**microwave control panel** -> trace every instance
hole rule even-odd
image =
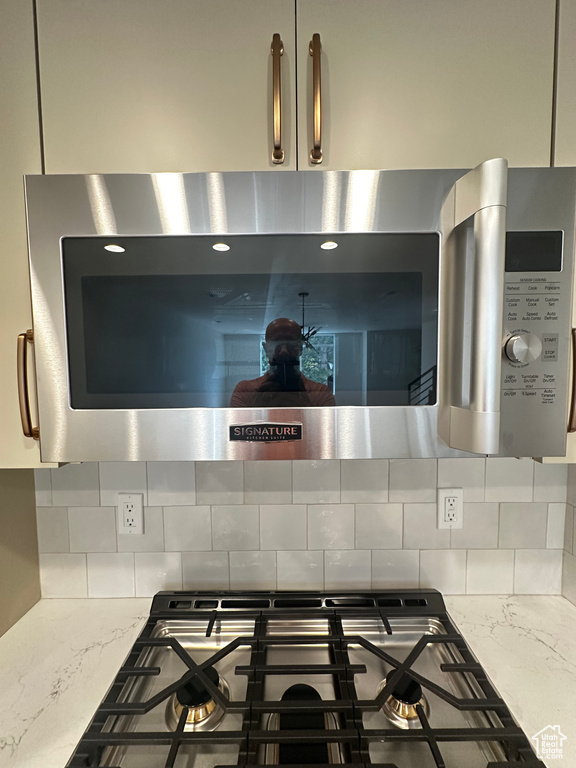
[[[506,242],[506,265],[504,293],[502,381],[501,406],[501,434],[503,446],[508,452],[518,446],[518,455],[527,455],[527,448],[533,443],[535,456],[564,454],[567,414],[569,346],[570,342],[571,278],[563,270],[562,247],[562,231],[548,232],[508,232]]]

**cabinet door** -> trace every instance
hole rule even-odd
[[[295,167],[294,97],[295,37],[293,0],[112,0],[38,0],[39,55],[46,164],[46,173],[79,173],[250,170]],[[283,142],[286,153],[284,166],[272,164],[272,58],[270,50],[273,34],[280,33],[285,48],[282,58],[283,96]]]
[[[0,112],[2,116],[2,140],[0,144],[0,223],[1,229],[0,272],[0,468],[22,468],[40,466],[40,455],[37,441],[23,436],[19,413],[16,370],[16,337],[31,327],[31,316],[23,181],[24,173],[41,173],[32,4],[14,0],[2,2],[0,30]]]
[[[298,101],[299,169],[471,167],[491,157],[506,156],[511,166],[547,166],[550,159],[555,20],[555,0],[372,0],[298,0]],[[320,34],[322,46],[322,100],[323,164],[312,166],[308,155],[312,144],[312,59],[307,48],[314,32]]]

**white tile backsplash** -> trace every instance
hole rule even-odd
[[[345,550],[343,551],[325,551],[324,555],[325,577],[325,589],[331,589],[353,590],[371,588],[371,550]]]
[[[71,552],[115,552],[117,548],[117,533],[116,510],[112,507],[68,507],[68,517]]]
[[[388,490],[389,460],[374,460],[350,460],[341,462],[341,502],[364,503],[388,502]]]
[[[335,460],[319,460],[317,461],[293,461],[293,503],[319,504],[324,503],[340,503],[340,462]]]
[[[329,550],[354,549],[354,505],[350,504],[314,504],[308,506],[308,548],[312,550]]]
[[[307,550],[307,506],[303,505],[277,504],[279,505],[260,505],[260,546],[262,550]]]
[[[165,545],[166,551],[204,551],[212,549],[212,529],[211,510],[210,506],[175,506],[164,508],[164,523]]]
[[[70,551],[68,522],[68,508],[38,507],[37,512],[38,547],[40,553],[66,553]]]
[[[148,507],[146,468],[146,462],[101,462],[99,474],[101,506],[109,506],[116,507],[118,503],[118,493],[134,493],[143,494],[143,504]],[[51,470],[55,472],[60,470]]]
[[[153,596],[156,592],[164,590],[182,590],[182,564],[180,552],[160,553],[134,553],[136,597],[144,597]]]
[[[322,590],[324,585],[324,551],[277,551],[277,589],[282,590]]]
[[[402,548],[403,528],[403,512],[401,504],[356,504],[356,539],[355,543],[356,549],[389,549]]]
[[[152,595],[163,589],[380,589],[434,587],[446,593],[497,594],[520,593],[576,594],[574,556],[575,535],[576,469],[513,459],[453,459],[244,462],[130,462],[75,465],[35,472],[42,588],[44,597]],[[436,496],[438,487],[461,487],[464,491],[464,527],[450,531],[437,529]],[[142,493],[145,505],[144,535],[118,535],[116,521],[117,493]]]
[[[212,523],[213,549],[230,551],[235,550],[256,550],[260,548],[259,520],[259,509],[257,505],[226,505],[212,507]]]
[[[147,471],[148,505],[153,506],[181,506],[194,505],[196,501],[195,478],[195,462],[147,462]]]
[[[134,555],[130,553],[89,553],[87,557],[88,597],[135,597]]]
[[[52,505],[58,507],[75,506],[79,507],[100,506],[99,473],[99,465],[95,463],[86,463],[82,464],[69,464],[55,469],[51,469]]]

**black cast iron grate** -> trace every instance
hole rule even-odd
[[[163,592],[155,596],[149,618],[69,762],[66,768],[97,768],[107,747],[155,746],[164,748],[157,768],[174,768],[180,748],[189,745],[233,745],[239,749],[235,767],[257,765],[264,745],[338,743],[344,768],[398,768],[395,763],[375,763],[370,760],[370,744],[383,741],[400,743],[425,742],[437,768],[452,768],[443,755],[443,744],[454,742],[498,742],[506,754],[505,762],[488,762],[485,768],[498,768],[515,763],[520,768],[545,768],[543,763],[537,759],[525,734],[516,724],[504,701],[500,698],[449,617],[440,593],[434,590],[411,591],[365,592],[348,595],[332,593],[297,593]],[[242,714],[242,730],[185,731],[187,710],[184,706],[175,731],[118,731],[109,729],[115,717],[144,715],[174,694],[178,688],[194,678],[202,682],[224,712]],[[415,705],[421,728],[408,731],[396,728],[368,729],[363,725],[363,713],[379,711],[403,674],[409,670],[414,681],[458,710],[485,713],[487,727],[432,728],[422,706]],[[254,621],[254,633],[236,638],[199,664],[174,637],[153,637],[158,621],[188,619],[205,621],[207,638],[218,624],[236,620]],[[362,636],[345,632],[342,620],[379,619],[387,635],[393,633],[391,619],[428,617],[441,621],[445,634],[421,636],[404,661],[398,660]],[[146,701],[122,701],[122,693],[128,681],[161,674],[159,666],[139,666],[143,650],[168,646],[184,664],[188,671]],[[462,660],[440,664],[442,672],[471,675],[483,696],[462,699],[414,670],[414,664],[428,645],[437,643],[457,651]],[[328,675],[333,683],[336,699],[311,701],[265,701],[264,680],[270,675],[295,674],[304,681],[308,675]],[[210,680],[205,671],[242,646],[250,650],[250,664],[235,666],[235,673],[247,677],[246,699],[233,701]],[[380,692],[372,699],[359,699],[353,677],[366,671],[365,665],[351,663],[348,653],[349,645],[360,646],[393,668]],[[322,730],[262,730],[261,722],[263,714],[296,712],[304,710],[333,715],[339,727]],[[266,664],[266,649],[272,645],[327,645],[331,664]],[[322,619],[328,623],[328,634],[284,635],[267,633],[268,621]]]

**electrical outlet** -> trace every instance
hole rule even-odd
[[[438,501],[437,505],[438,515],[438,529],[444,529],[463,528],[463,489],[459,488],[438,488]]]
[[[117,512],[118,534],[141,535],[144,533],[143,505],[143,494],[127,494],[118,493],[118,500]]]

